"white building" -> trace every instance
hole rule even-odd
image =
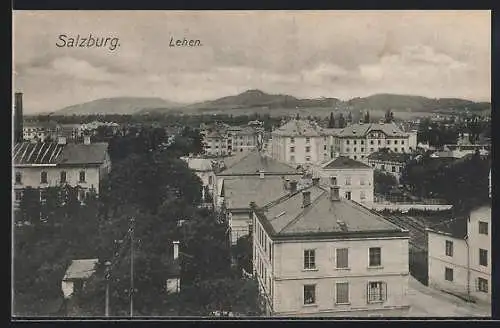
[[[326,186],[335,185],[339,186],[340,196],[349,200],[351,199],[359,203],[368,202],[373,202],[374,196],[374,186],[373,182],[374,178],[374,172],[373,168],[359,161],[354,160],[347,157],[340,156],[327,162],[320,166],[313,168],[313,175],[320,178],[320,184]]]
[[[87,138],[84,144],[67,144],[63,138],[57,142],[49,143],[36,143],[26,142],[15,144],[13,151],[13,176],[14,206],[22,199],[22,191],[28,187],[40,190],[41,199],[43,199],[44,189],[67,184],[73,187],[80,187],[79,197],[83,197],[88,191],[93,190],[99,194],[100,181],[110,172],[111,163],[107,149],[108,143],[93,143]]]
[[[417,145],[417,135],[415,131],[409,132],[404,132],[396,125],[392,123],[361,123],[350,125],[342,129],[336,134],[334,151],[341,156],[349,157],[355,160],[364,160],[367,156],[384,148],[387,148],[394,152],[406,153],[410,153],[416,149]]]
[[[244,126],[232,126],[225,124],[217,123],[213,126],[205,127],[202,132],[204,147],[204,151],[206,155],[224,156],[255,149],[258,145],[259,141],[263,139],[263,128],[258,125]]]
[[[85,286],[86,281],[95,273],[96,267],[98,263],[98,259],[82,259],[78,260],[73,260],[67,270],[65,274],[61,283],[61,287],[64,297],[67,299],[78,293],[82,291]]]
[[[428,237],[428,247],[429,285],[435,288],[444,290],[457,295],[481,302],[491,303],[491,291],[492,287],[491,274],[491,204],[478,207],[471,211],[467,217],[456,218],[451,222],[432,229],[427,229]]]
[[[209,193],[213,195],[215,184],[215,167],[216,163],[213,158],[194,157],[186,156],[180,158],[185,161],[190,169],[194,171],[195,173],[200,179],[202,183],[202,186],[207,188]],[[203,195],[204,196],[204,191],[202,191]]]
[[[261,293],[266,301],[267,314],[273,316],[328,316],[351,317],[374,316],[406,316],[409,309],[407,294],[409,276],[408,245],[409,233],[386,221],[383,217],[354,202],[340,198],[338,187],[333,187],[329,190],[314,185],[255,210],[253,217],[253,260],[254,272],[258,279]]]

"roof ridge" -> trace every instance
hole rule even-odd
[[[322,188],[318,188],[322,190],[322,193],[309,205],[301,210],[298,215],[283,227],[278,233],[285,232],[283,231],[298,222],[306,213],[310,212],[311,208],[316,204],[327,194],[325,190]],[[312,185],[311,187],[300,190],[301,191],[312,188]]]

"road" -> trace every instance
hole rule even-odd
[[[412,277],[410,277],[408,296],[411,307],[408,315],[411,317],[491,317],[491,306],[481,305],[466,302],[457,297],[450,295],[426,286],[422,284]]]

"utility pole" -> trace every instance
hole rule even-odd
[[[131,246],[130,248],[131,252],[130,263],[130,290],[129,294],[130,300],[130,317],[133,317],[133,305],[134,283],[134,237],[135,219],[131,217],[130,222],[130,227],[129,229]]]
[[[106,268],[105,269],[106,288],[105,291],[105,316],[108,317],[109,317],[109,289],[110,271],[111,262],[107,261],[104,263]]]

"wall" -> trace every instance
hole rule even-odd
[[[231,230],[231,239],[233,246],[241,236],[245,236],[249,234],[249,226],[251,222],[250,217],[251,211],[243,213],[230,213],[230,218],[229,223]]]
[[[65,298],[69,298],[73,293],[74,289],[73,287],[74,287],[73,281],[64,281],[64,279],[61,283],[61,288],[65,297]]]
[[[180,278],[175,278],[171,279],[167,279],[166,282],[166,287],[167,293],[178,293],[180,290]]]
[[[373,202],[374,197],[373,174],[373,169],[368,168],[366,169],[322,169],[316,170],[320,177],[320,181],[321,185],[330,186],[331,182],[329,178],[333,176],[337,177],[337,184],[339,187],[340,196],[345,198],[345,192],[351,192],[351,199],[357,202]],[[351,181],[350,185],[346,185],[346,177],[350,177]],[[361,192],[364,192],[365,198],[361,199]]]
[[[465,241],[463,240],[440,234],[428,231],[428,262],[429,268],[428,272],[429,280],[429,286],[459,294],[467,294],[467,249]],[[451,257],[446,255],[445,250],[446,239],[453,242],[453,256]],[[453,269],[453,282],[447,281],[445,278],[445,268],[447,267]]]
[[[473,210],[470,214],[470,220],[468,224],[468,231],[470,251],[471,283],[472,294],[483,301],[491,302],[491,292],[492,286],[491,281],[491,260],[492,262],[491,253],[491,206],[484,206]],[[479,249],[484,249],[488,251],[488,266],[486,267],[479,264]],[[488,280],[488,291],[487,293],[479,291],[476,287],[478,277]],[[479,221],[486,222],[488,223],[488,235],[479,234]]]
[[[273,307],[276,313],[311,313],[343,311],[374,310],[408,305],[406,298],[409,274],[408,251],[408,239],[371,239],[324,241],[274,243],[273,253],[274,302]],[[387,300],[382,304],[367,304],[366,295],[366,289],[369,281],[383,281],[387,283]],[[334,305],[334,283],[344,281],[350,282],[350,305]],[[303,284],[314,283],[318,286],[316,287],[317,306],[303,306]],[[336,269],[335,264],[335,248],[349,248],[349,269]],[[378,268],[368,268],[369,254],[369,247],[382,247],[382,266]],[[303,270],[303,254],[305,249],[315,249],[315,253],[317,270]]]

